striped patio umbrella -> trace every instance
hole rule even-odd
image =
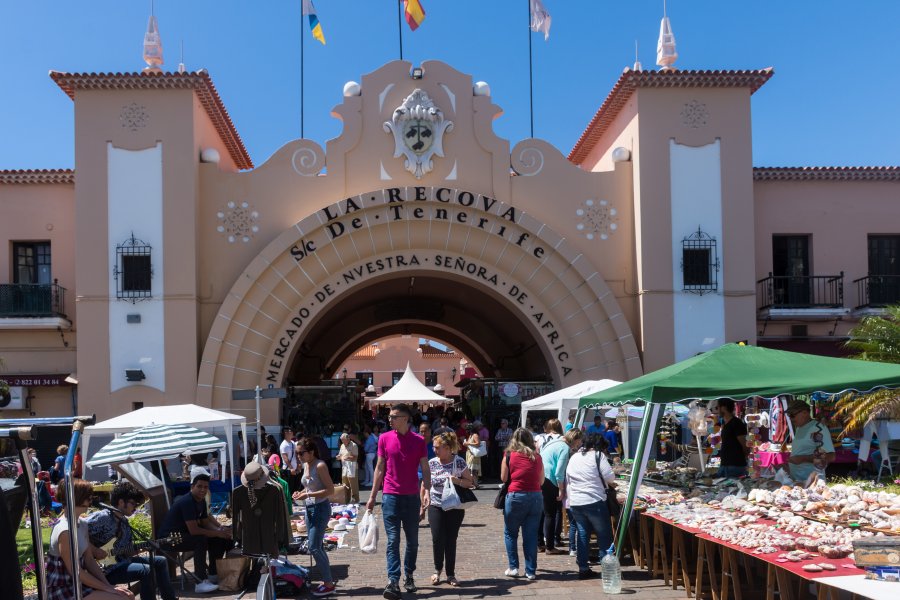
[[[143,462],[173,458],[182,454],[194,454],[223,448],[227,443],[208,433],[187,425],[150,425],[124,434],[107,444],[94,454],[85,464],[89,467],[96,467],[123,462]]]

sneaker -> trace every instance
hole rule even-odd
[[[323,597],[331,595],[335,592],[335,585],[326,585],[324,582],[311,591],[312,595],[318,597]]]
[[[548,548],[545,550],[545,554],[550,555],[563,555],[567,553],[563,550],[559,548]]]
[[[412,575],[407,575],[404,581],[404,587],[406,591],[410,593],[414,593],[418,591],[418,589],[415,583]]]
[[[519,572],[517,568],[509,568],[505,570],[504,575],[508,577],[519,577]]]
[[[207,579],[195,585],[195,592],[202,594],[210,593],[218,590],[219,586],[213,583],[208,579]]]
[[[212,583],[218,585],[219,583],[219,579],[217,575],[215,574],[209,574],[208,576],[208,580]]]
[[[577,551],[573,550],[570,550],[569,552],[569,556],[574,557],[578,556],[577,555]]]
[[[400,600],[401,594],[400,587],[396,581],[391,581],[385,588],[383,593],[383,597],[388,600]]]
[[[579,580],[591,579],[597,577],[598,573],[595,572],[589,569],[583,571],[579,571],[578,576]]]
[[[536,578],[536,574],[529,574],[527,572],[525,576],[528,581],[534,581]]]

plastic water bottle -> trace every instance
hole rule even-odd
[[[611,545],[601,562],[602,582],[604,593],[611,594],[621,594],[621,568],[620,563],[615,554],[615,550],[614,545]]]

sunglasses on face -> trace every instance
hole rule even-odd
[[[388,418],[390,420],[394,420],[402,418],[406,418],[406,415],[389,415]]]

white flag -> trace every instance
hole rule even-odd
[[[543,32],[545,37],[546,42],[549,37],[549,33],[551,25],[551,16],[540,0],[530,0],[531,20],[531,30],[535,32]]]

